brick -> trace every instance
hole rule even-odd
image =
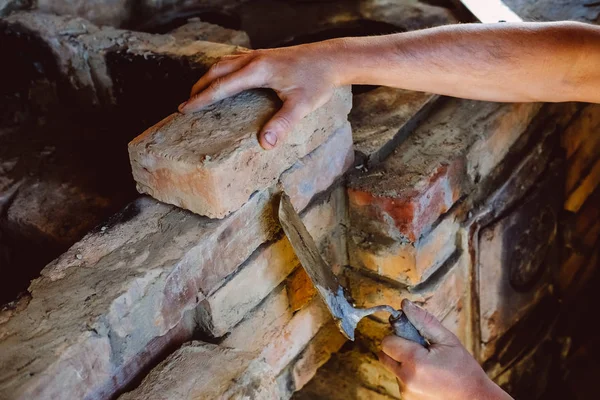
[[[409,289],[400,285],[395,286],[387,282],[378,281],[355,270],[349,268],[343,273],[348,280],[348,288],[356,306],[366,308],[381,305],[389,305],[400,310],[402,300],[406,298],[422,306],[439,319],[447,315],[463,296],[468,288],[468,273],[466,257],[464,255],[455,262],[448,266],[449,270],[436,279],[429,282],[424,286]],[[389,313],[380,312],[372,316],[383,322],[387,322]]]
[[[427,235],[414,243],[390,242],[389,238],[383,238],[379,244],[374,236],[365,239],[352,235],[349,244],[351,265],[369,270],[377,274],[406,285],[416,285],[423,282],[442,265],[456,250],[457,235],[459,230],[459,225],[452,216],[447,217]],[[351,228],[352,234],[357,230]]]
[[[127,21],[129,17],[129,7],[126,0],[112,0],[100,2],[84,2],[73,0],[37,0],[36,4],[38,9],[46,13],[64,15],[73,15],[85,18],[99,25],[106,25],[119,26]]]
[[[258,142],[257,133],[278,108],[277,102],[268,94],[252,91],[243,93],[194,114],[173,114],[139,136],[128,145],[134,179],[140,192],[147,193],[161,201],[181,207],[212,218],[221,218],[240,208],[254,192],[268,187],[274,184],[283,171],[325,142],[334,131],[344,125],[351,105],[350,91],[346,88],[336,91],[332,99],[322,107],[309,114],[278,146],[277,151],[263,151]]]
[[[235,348],[251,352],[260,352],[280,333],[293,317],[293,311],[290,307],[287,291],[285,286],[281,286],[273,291],[263,302],[250,313],[237,325],[232,329],[230,334],[221,343],[223,346]]]
[[[530,21],[551,21],[574,20],[588,23],[597,21],[600,16],[600,12],[594,7],[580,7],[575,3],[569,1],[553,0],[540,0],[532,2],[521,0],[506,0],[504,3],[517,13],[523,20]]]
[[[291,320],[285,327],[263,350],[261,355],[273,369],[277,375],[295,358],[299,355],[322,327],[328,323],[332,322],[332,318],[330,313],[320,298],[316,297],[308,306],[297,312]]]
[[[470,308],[468,303],[469,299],[467,295],[458,301],[455,306],[441,321],[442,325],[456,335],[463,345],[466,348],[473,353],[473,344],[474,336],[472,332],[470,313],[469,312]]]
[[[576,187],[580,180],[585,177],[587,173],[596,160],[600,157],[600,141],[599,137],[600,129],[600,119],[599,117],[598,125],[598,129],[589,132],[589,136],[567,162],[567,172],[565,188],[567,194],[571,193]]]
[[[255,307],[295,269],[300,265],[293,248],[285,236],[274,243],[259,248],[232,278],[206,298],[201,304],[199,315],[200,324],[205,332],[215,337],[221,337],[240,321]],[[303,221],[311,235],[318,244],[327,239],[329,235],[336,227],[339,222],[336,218],[338,205],[326,198],[326,201],[313,205],[303,216]]]
[[[566,149],[566,155],[569,159],[575,155],[575,153],[581,150],[581,145],[586,141],[597,137],[597,132],[600,132],[600,106],[592,104],[586,106],[576,118],[570,123],[561,136],[562,147]]]
[[[170,343],[158,340],[180,324],[184,315],[192,310],[263,243],[273,239],[279,228],[274,219],[273,190],[265,190],[254,195],[249,203],[226,219],[212,220],[142,197],[109,221],[90,233],[42,271],[41,277],[33,281],[29,289],[31,299],[26,308],[14,314],[0,326],[0,351],[3,355],[0,365],[0,395],[11,398],[51,398],[56,395],[83,398],[90,396],[107,397],[127,385],[137,372]],[[95,376],[83,383],[78,376]],[[338,171],[331,178],[331,183],[344,172]],[[304,203],[308,193],[303,193],[299,201]],[[289,174],[299,173],[300,169],[291,168]],[[291,200],[298,207],[296,197]],[[81,366],[76,371],[71,365]],[[33,332],[30,326],[38,326]],[[96,375],[93,371],[105,371]]]
[[[120,400],[130,400],[144,398],[148,399],[181,400],[193,398],[198,399],[214,399],[218,398],[227,399],[273,399],[278,397],[278,391],[273,373],[263,360],[257,360],[255,354],[200,342],[192,342],[183,346],[154,368],[136,389],[119,397]]]
[[[353,107],[349,117],[353,130],[353,136],[356,150],[368,159],[369,165],[377,164],[388,156],[405,136],[415,128],[427,113],[428,107],[437,97],[431,94],[386,87],[380,87],[369,92],[358,94],[353,97]]]
[[[287,287],[290,305],[293,311],[296,311],[302,308],[312,300],[317,294],[317,290],[303,267],[299,267],[287,279]]]
[[[578,212],[589,196],[591,194],[600,186],[600,159],[597,159],[588,174],[584,177],[579,185],[570,193],[565,202],[565,209],[572,212]]]
[[[477,182],[488,173],[499,163],[510,147],[523,132],[540,108],[540,104],[500,104],[451,99],[442,105],[378,167],[361,174],[354,175],[349,181],[349,193],[350,214],[352,223],[366,232],[391,237],[398,241],[407,240],[414,241],[427,231],[436,220],[453,206],[459,198],[468,192],[473,182]]]
[[[319,369],[315,377],[300,391],[293,397],[299,399],[312,399],[316,398],[337,399],[368,399],[387,400],[399,398],[399,390],[396,377],[375,359],[354,349],[347,352],[335,354],[328,363]]]
[[[346,337],[341,333],[336,323],[332,322],[324,326],[316,335],[302,352],[297,360],[293,364],[292,370],[294,386],[295,390],[299,390],[307,384],[315,375],[318,369],[330,359],[331,355],[337,352],[347,341]]]

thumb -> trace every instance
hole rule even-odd
[[[300,102],[293,102],[292,100],[288,100],[283,103],[282,107],[263,128],[259,135],[259,141],[262,147],[268,150],[273,148],[286,137],[289,132],[311,111],[309,106]]]
[[[406,315],[409,320],[415,327],[431,344],[454,345],[460,344],[459,340],[453,333],[448,330],[431,314],[425,310],[417,306],[406,298],[402,302],[402,310]]]

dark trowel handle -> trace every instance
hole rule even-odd
[[[408,319],[404,313],[401,310],[399,317],[395,318],[392,316],[390,316],[389,321],[393,329],[396,336],[415,342],[425,347],[428,347],[428,343],[418,331],[415,327]]]

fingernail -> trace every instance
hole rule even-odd
[[[273,132],[271,131],[267,131],[264,136],[267,143],[268,143],[272,146],[275,146],[277,142],[277,135]]]
[[[187,103],[187,101],[185,101],[178,106],[178,111],[180,111],[181,112],[186,105]]]

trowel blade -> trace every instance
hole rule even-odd
[[[354,332],[359,321],[362,316],[357,315],[357,310],[345,299],[343,287],[339,283],[328,264],[324,261],[313,239],[305,227],[287,195],[283,193],[281,197],[278,214],[281,225],[291,244],[299,260],[328,308],[343,334],[350,340],[354,340]]]

